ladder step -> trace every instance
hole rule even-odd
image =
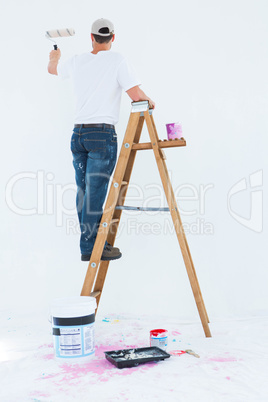
[[[182,139],[166,140],[162,140],[164,141],[159,140],[158,143],[159,148],[164,148],[177,147],[186,146],[186,142],[184,138],[180,138]],[[142,150],[153,149],[151,141],[146,143],[135,143],[132,145],[132,149],[135,150]]]
[[[132,104],[131,113],[142,112],[143,112],[149,109],[149,102],[147,101],[139,101],[137,102],[132,102]]]
[[[94,291],[96,292],[91,292],[90,295],[91,297],[95,297],[95,298],[101,294],[101,291]]]
[[[125,210],[142,211],[163,211],[167,212],[169,211],[169,207],[164,207],[160,208],[156,207],[137,207],[131,206],[119,205],[114,208],[117,210]]]
[[[116,219],[112,219],[110,223],[111,224],[113,224],[120,221],[119,220],[118,218]]]

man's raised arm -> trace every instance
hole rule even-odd
[[[48,70],[49,73],[54,75],[58,75],[57,68],[59,60],[61,56],[60,48],[56,50],[52,50],[49,55],[49,59]]]

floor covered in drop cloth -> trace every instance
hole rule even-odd
[[[210,326],[213,338],[205,338],[200,322],[180,322],[178,318],[156,318],[149,316],[111,315],[96,318],[96,355],[94,360],[83,365],[69,365],[65,363],[57,363],[54,358],[51,330],[47,322],[47,312],[29,312],[23,314],[16,312],[6,311],[1,313],[1,328],[0,351],[1,355],[0,372],[1,383],[0,392],[0,402],[56,401],[62,402],[75,401],[159,401],[164,402],[175,401],[190,402],[194,401],[215,402],[227,401],[252,402],[268,402],[268,316],[234,319],[211,320]],[[187,349],[191,349],[200,355],[200,359],[187,354],[179,356],[172,355],[169,359],[156,363],[150,363],[127,369],[118,369],[106,360],[103,351],[149,346],[149,330],[159,327],[169,330],[169,341],[168,352]]]

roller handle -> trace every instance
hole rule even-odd
[[[55,44],[54,46],[53,44],[54,50],[57,50],[58,46],[57,48],[57,44]]]

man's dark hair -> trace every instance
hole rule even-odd
[[[93,35],[96,42],[101,44],[104,43],[109,43],[112,39],[114,35],[113,34],[108,36],[102,36],[94,34]],[[101,33],[109,33],[109,29],[107,28],[102,28],[98,31]]]

